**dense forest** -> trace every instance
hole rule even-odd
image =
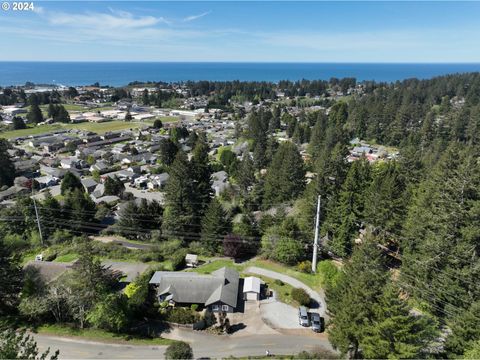
[[[356,358],[478,357],[480,345],[480,73],[450,75],[427,80],[411,79],[394,83],[363,83],[361,92],[342,97],[327,109],[292,113],[283,101],[256,107],[244,118],[238,118],[237,137],[248,144],[248,150],[239,158],[227,147],[213,160],[205,136],[180,128],[170,130],[170,138],[160,145],[161,164],[172,177],[165,190],[165,205],[127,203],[120,213],[120,220],[105,231],[159,244],[159,258],[177,257],[187,249],[208,256],[221,254],[241,259],[257,255],[308,271],[317,198],[321,196],[321,250],[323,259],[334,258],[343,265],[324,283],[331,320],[327,327],[332,344],[341,352]],[[63,202],[48,196],[39,206],[40,215],[47,226],[47,243],[79,242],[83,271],[90,276],[81,280],[99,291],[87,295],[83,304],[65,303],[67,320],[101,325],[107,315],[101,313],[101,305],[117,306],[133,317],[138,316],[145,293],[145,279],[139,280],[142,301],[112,298],[110,280],[98,275],[98,265],[90,256],[101,251],[85,244],[82,236],[106,229],[98,224],[111,209],[95,205],[83,192],[77,181],[67,177],[62,182]],[[44,289],[44,299],[26,292],[17,268],[15,255],[39,245],[31,199],[19,199],[15,206],[1,211],[0,231],[3,238],[1,261],[0,314],[16,313],[33,321],[53,321],[56,315]],[[185,84],[194,96],[209,95],[225,104],[232,99],[276,99],[276,90],[284,91],[288,96],[323,95],[333,86],[344,92],[357,85],[355,79],[283,82],[278,84],[230,82],[189,82]],[[351,163],[346,159],[354,137],[399,149],[398,158],[370,163],[365,156]],[[235,185],[215,199],[212,195],[211,173],[225,169]],[[1,185],[13,183],[13,177],[2,169],[11,168],[5,142],[0,147]],[[193,147],[190,156],[183,152],[180,144],[185,142]],[[111,193],[121,195],[124,188],[110,183]],[[290,141],[279,142],[275,136],[282,129]],[[77,289],[81,282],[69,279],[71,289]],[[123,329],[128,321],[120,319],[116,330]],[[80,306],[83,312],[80,319],[75,306]],[[315,174],[307,184],[306,173]],[[300,149],[306,149],[308,156],[303,158]]]

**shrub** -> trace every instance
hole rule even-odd
[[[305,273],[310,273],[312,265],[310,261],[307,260],[305,261],[300,262],[297,266],[298,271]]]
[[[170,257],[171,262],[172,264],[172,268],[174,271],[182,269],[184,266],[185,268],[185,262],[186,250],[179,250]]]
[[[198,304],[192,304],[190,308],[191,308],[192,311],[197,311],[197,310],[199,306]]]
[[[179,341],[172,344],[168,346],[164,354],[166,359],[170,359],[174,360],[179,359],[193,359],[193,351],[190,345],[184,342]]]
[[[279,286],[283,286],[285,285],[284,282],[278,279],[276,279],[274,280],[274,284],[275,284]]]
[[[170,322],[181,324],[192,324],[200,320],[200,315],[187,308],[183,308],[179,307],[181,308],[174,308],[167,311],[166,316],[166,320]]]
[[[288,265],[292,265],[298,262],[304,255],[304,248],[300,242],[290,238],[282,238],[276,243],[274,248],[273,255],[274,259],[280,262]]]
[[[294,288],[291,293],[291,295],[294,301],[298,302],[300,305],[307,306],[309,305],[311,300],[309,295],[308,294],[304,289],[300,288]]]
[[[326,289],[330,289],[335,287],[339,277],[341,275],[341,271],[334,265],[332,261],[327,260],[321,261],[317,267],[317,271],[321,276],[321,285]]]

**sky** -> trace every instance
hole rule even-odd
[[[157,1],[34,1],[34,11],[0,10],[0,29],[1,39],[0,61],[192,61],[247,62],[480,62],[480,2],[395,2],[249,1],[177,2]]]

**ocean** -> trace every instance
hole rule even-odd
[[[200,80],[221,81],[233,80],[250,81],[267,81],[276,82],[280,80],[322,79],[327,80],[331,78],[355,77],[358,81],[369,80],[392,82],[409,78],[429,79],[436,76],[455,73],[474,72],[480,71],[480,63],[437,63],[433,64],[417,63],[305,63],[236,63],[166,62],[12,62],[0,62],[0,86],[21,85],[28,81],[38,84],[53,84],[69,86],[82,85],[89,85],[97,82],[103,85],[122,86],[134,81],[155,81],[174,82],[190,80],[196,81]]]

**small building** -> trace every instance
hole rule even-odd
[[[197,267],[198,265],[198,255],[194,254],[187,254],[185,257],[185,262],[188,267]]]
[[[244,279],[243,292],[243,296],[244,300],[256,300],[256,301],[260,300],[261,288],[261,281],[259,278],[255,277],[248,277]]]

